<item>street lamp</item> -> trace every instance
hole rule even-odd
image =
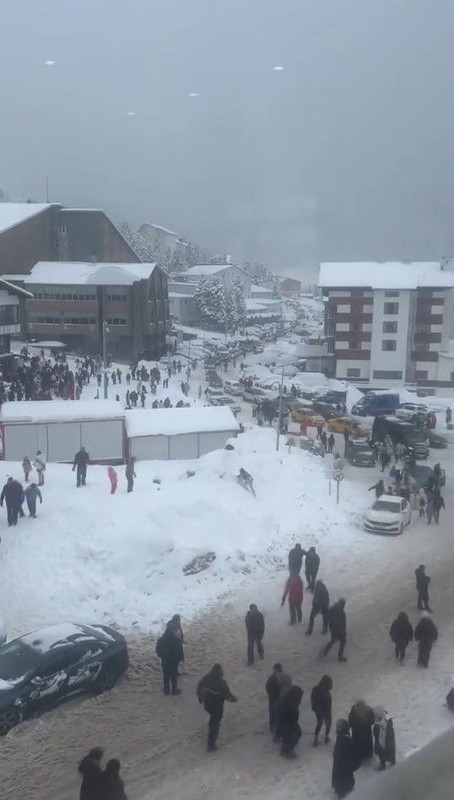
[[[110,332],[106,321],[103,321],[102,328],[102,339],[103,361],[104,389],[104,399],[108,398],[107,370],[107,334]]]

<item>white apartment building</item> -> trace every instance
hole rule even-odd
[[[319,284],[325,296],[325,331],[328,341],[328,350],[336,358],[336,377],[377,387],[405,383],[440,389],[454,387],[454,262],[385,262],[321,263]]]

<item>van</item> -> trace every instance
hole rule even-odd
[[[399,407],[400,401],[399,394],[367,392],[352,408],[352,414],[364,416],[373,416],[392,413]]]
[[[374,422],[372,430],[372,442],[377,442],[384,441],[387,435],[391,438],[393,444],[402,443],[419,459],[424,459],[428,457],[429,451],[427,436],[418,428],[414,425],[408,422],[400,420],[395,417],[377,416]]]

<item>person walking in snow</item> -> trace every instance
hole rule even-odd
[[[118,479],[117,472],[111,464],[107,469],[108,478],[110,483],[110,489],[111,489],[110,493],[111,495],[115,494],[117,487],[118,483]]]
[[[158,640],[156,646],[156,653],[161,661],[163,680],[163,689],[164,695],[179,695],[181,690],[178,687],[178,666],[183,656],[182,644],[175,633],[171,622],[167,624],[165,632]]]
[[[396,659],[403,665],[408,645],[413,639],[414,635],[413,629],[406,612],[400,612],[396,619],[392,623],[389,634],[390,637],[395,646],[395,655]]]
[[[341,598],[328,610],[328,625],[331,635],[331,640],[325,647],[323,653],[327,656],[334,644],[339,642],[338,660],[343,663],[347,660],[344,656],[344,652],[347,639],[347,628],[345,608],[346,603],[345,599]]]
[[[314,686],[311,692],[311,707],[316,717],[316,725],[314,733],[313,747],[317,747],[319,743],[319,736],[323,723],[325,726],[325,734],[324,741],[326,745],[330,739],[329,735],[331,727],[332,717],[332,701],[331,692],[333,685],[332,678],[328,675],[324,675],[316,686]]]
[[[322,632],[326,635],[328,628],[329,594],[327,588],[320,578],[315,585],[313,596],[312,605],[308,628],[305,635],[309,636],[312,634],[314,625],[315,618],[318,614],[322,614],[323,625]]]
[[[245,617],[245,623],[247,634],[247,660],[248,666],[254,665],[254,648],[256,645],[259,658],[262,660],[264,657],[264,650],[262,642],[265,629],[265,624],[264,617],[255,604],[250,604],[249,609]]]
[[[429,586],[431,579],[425,572],[425,565],[421,565],[415,570],[417,597],[417,609],[422,610],[431,611],[429,604]]]
[[[441,495],[439,489],[434,490],[432,495],[433,513],[434,518],[437,525],[439,522],[440,511],[443,509],[446,509],[443,497]]]
[[[120,773],[121,765],[118,759],[109,760],[103,773],[102,793],[99,797],[99,800],[128,800],[126,793],[125,793],[123,780],[120,777]]]
[[[28,456],[24,456],[24,458],[22,462],[22,466],[24,474],[24,479],[25,483],[28,483],[30,473],[32,470],[32,465],[29,457]]]
[[[265,687],[268,698],[269,726],[270,731],[273,735],[274,742],[279,740],[277,718],[277,704],[279,699],[280,693],[285,686],[291,686],[291,676],[283,671],[283,667],[280,663],[276,663],[273,667],[273,671],[266,682]]]
[[[36,507],[37,499],[39,499],[42,505],[42,495],[40,490],[35,483],[31,483],[25,490],[24,494],[28,509],[29,513],[29,517],[36,518]]]
[[[295,573],[299,574],[301,571],[304,556],[305,552],[302,548],[300,543],[298,543],[289,551],[288,558],[288,568],[290,573]]]
[[[76,486],[78,487],[86,485],[86,481],[87,467],[90,462],[90,458],[85,446],[81,446],[80,450],[75,454],[72,471],[73,470],[74,472],[77,468],[76,477]]]
[[[46,468],[46,459],[44,455],[41,450],[38,450],[36,455],[34,459],[34,465],[38,475],[38,486],[43,486],[45,482],[44,479],[44,475]]]
[[[291,685],[282,689],[280,693],[277,705],[277,728],[279,736],[281,740],[281,748],[280,752],[281,756],[288,758],[295,758],[294,750],[301,736],[301,729],[299,723],[299,710],[303,694],[303,689],[299,686],[295,685]]]
[[[393,767],[396,762],[396,756],[395,733],[392,719],[386,710],[382,707],[376,707],[374,710],[375,723],[373,727],[374,747],[374,752],[377,756],[379,760],[379,770],[385,770],[387,762]]]
[[[240,468],[239,473],[237,476],[237,481],[246,491],[250,491],[255,498],[255,492],[253,484],[253,478],[244,468]]]
[[[184,651],[183,647],[184,643],[184,635],[181,623],[181,617],[179,614],[175,614],[171,619],[168,625],[170,626],[181,645],[181,654],[180,663],[184,662]],[[180,673],[178,671],[177,675],[180,677]]]
[[[16,526],[19,513],[20,513],[24,497],[22,486],[19,482],[11,477],[8,477],[7,481],[4,486],[0,496],[0,507],[3,507],[3,503],[6,502],[8,526]]]
[[[133,491],[134,483],[134,478],[136,478],[135,467],[136,458],[133,455],[128,461],[125,470],[125,474],[127,481],[127,492],[130,493]]]
[[[373,740],[372,729],[375,719],[372,708],[363,700],[358,700],[351,708],[348,720],[352,733],[352,737],[355,745],[357,754],[361,762],[371,759],[373,755]]]
[[[377,500],[378,499],[385,493],[384,481],[381,478],[377,483],[369,487],[368,491],[370,491],[375,490],[375,494]]]
[[[342,799],[346,797],[355,787],[355,783],[354,772],[360,767],[361,762],[357,755],[355,745],[351,736],[348,721],[344,719],[338,719],[336,726],[336,732],[337,736],[333,754],[332,787],[337,796]]]
[[[227,683],[224,679],[223,671],[221,665],[216,662],[209,673],[204,676],[199,683],[197,689],[197,696],[200,704],[203,704],[205,710],[209,716],[207,746],[208,753],[216,750],[216,743],[219,735],[221,722],[223,715],[225,701],[235,703],[237,702],[237,698],[233,695]]]
[[[316,551],[315,547],[311,546],[305,554],[305,573],[306,579],[308,583],[308,587],[309,591],[313,593],[316,579],[320,564],[320,558]]]
[[[332,454],[335,444],[335,438],[333,434],[332,432],[328,438],[327,444],[328,446],[328,453]]]
[[[104,786],[103,773],[101,767],[101,763],[104,753],[102,747],[95,747],[82,759],[79,765],[79,772],[82,776],[82,782],[80,790],[80,800],[101,800],[104,796]]]
[[[303,581],[298,573],[290,573],[290,575],[286,582],[281,602],[281,606],[283,606],[288,595],[288,601],[290,616],[290,625],[294,625],[296,621],[301,622],[302,620],[303,586]]]
[[[417,663],[419,667],[428,668],[431,652],[433,645],[438,639],[438,632],[435,625],[429,616],[428,612],[424,611],[421,618],[416,626],[414,634],[415,641],[418,641],[418,658]]]

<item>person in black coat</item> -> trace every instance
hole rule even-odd
[[[328,624],[331,635],[331,639],[324,649],[324,656],[328,654],[335,643],[339,642],[338,660],[343,663],[347,660],[344,656],[344,652],[347,638],[347,627],[345,609],[346,601],[342,597],[328,610]]]
[[[328,629],[329,594],[324,582],[320,579],[315,584],[311,611],[308,628],[305,635],[309,636],[312,634],[314,625],[315,618],[318,614],[322,614],[323,624],[323,634],[326,634]]]
[[[223,716],[224,704],[225,701],[236,703],[237,699],[231,692],[227,683],[224,679],[221,664],[215,664],[210,672],[202,678],[197,687],[197,695],[199,702],[204,705],[205,710],[209,715],[207,750],[212,753],[216,748],[216,744],[219,734],[221,721]]]
[[[332,678],[328,675],[324,675],[316,686],[313,687],[311,694],[311,707],[315,714],[317,719],[314,735],[314,747],[318,746],[319,742],[319,735],[323,724],[325,724],[325,736],[324,738],[325,744],[329,742],[329,737],[332,719],[332,701],[331,692],[333,685]]]
[[[415,570],[417,597],[417,606],[418,610],[425,610],[430,612],[431,610],[429,606],[429,586],[431,579],[425,572],[425,565],[421,565]]]
[[[277,718],[277,705],[280,694],[284,687],[291,685],[291,676],[283,671],[283,667],[280,663],[276,663],[273,667],[273,671],[266,682],[265,687],[268,698],[269,720],[269,727],[270,731],[274,736],[275,742],[279,739],[278,735]]]
[[[315,583],[320,564],[320,558],[316,551],[315,547],[311,546],[305,555],[305,573],[309,591],[314,592]]]
[[[360,767],[361,762],[356,753],[354,742],[350,735],[348,722],[344,718],[337,721],[336,728],[337,736],[333,754],[332,787],[339,798],[344,798],[354,789],[355,785],[354,772]]]
[[[90,461],[89,455],[84,446],[81,446],[80,450],[75,454],[73,465],[73,472],[77,469],[76,476],[76,483],[77,487],[84,486],[86,485],[86,481],[87,467]]]
[[[433,645],[438,638],[438,632],[436,627],[427,612],[423,612],[423,616],[419,621],[416,626],[414,634],[415,641],[418,641],[418,657],[417,664],[421,667],[428,668],[431,651]]]
[[[378,499],[385,493],[385,489],[383,480],[381,478],[377,483],[371,486],[368,490],[368,491],[375,490],[375,494],[377,500]]]
[[[348,722],[352,732],[352,738],[355,745],[357,756],[361,762],[371,759],[373,755],[373,740],[372,729],[375,719],[373,709],[366,704],[363,700],[358,700],[352,707],[348,718]]]
[[[79,772],[82,776],[82,782],[80,790],[80,800],[101,800],[104,796],[103,773],[101,767],[101,761],[103,757],[103,748],[97,747],[91,750],[82,760],[79,765]]]
[[[289,551],[288,560],[288,568],[290,573],[300,573],[302,568],[303,558],[306,552],[302,549],[301,544],[297,543],[294,548]]]
[[[161,661],[163,677],[163,690],[165,695],[176,695],[180,694],[180,690],[177,685],[178,677],[178,668],[180,661],[184,659],[182,643],[176,634],[172,624],[173,623],[169,623],[164,633],[158,640],[156,647],[156,652]]]
[[[3,503],[6,502],[8,526],[16,526],[19,514],[23,517],[22,506],[24,495],[22,485],[16,480],[9,476],[0,496],[0,506],[3,507]]]
[[[125,793],[123,781],[120,777],[120,762],[116,759],[111,759],[107,764],[103,774],[103,793],[98,800],[128,800],[126,793]]]
[[[28,509],[30,518],[36,518],[36,507],[37,499],[39,499],[42,505],[42,495],[40,490],[36,484],[33,481],[25,490],[24,494]]]
[[[404,662],[407,646],[413,639],[414,634],[412,626],[409,620],[408,616],[405,612],[401,612],[393,622],[390,629],[389,635],[395,646],[395,657],[401,664]]]
[[[385,709],[381,707],[374,708],[375,723],[373,727],[374,745],[374,751],[379,760],[379,765],[378,769],[383,770],[388,762],[393,767],[396,762],[396,754],[395,735],[393,721]]]
[[[280,694],[277,705],[277,723],[279,736],[281,740],[281,755],[288,758],[295,758],[294,749],[301,736],[301,729],[299,725],[299,708],[303,694],[303,689],[296,685],[292,685],[283,689]]]
[[[247,660],[248,666],[254,665],[254,646],[257,647],[258,654],[260,659],[263,659],[264,655],[264,650],[262,642],[265,629],[265,624],[263,614],[260,612],[255,604],[251,604],[245,618],[245,624],[247,632]]]

